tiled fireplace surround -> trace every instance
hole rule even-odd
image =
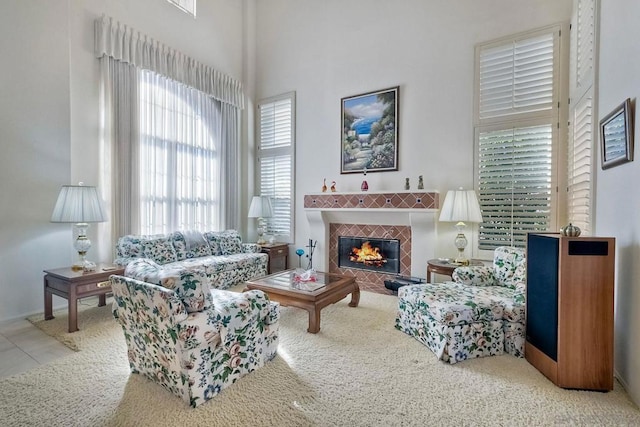
[[[361,289],[379,293],[392,294],[384,285],[384,280],[394,276],[364,270],[338,267],[338,236],[345,236],[392,239],[399,239],[401,243],[401,256],[400,275],[408,276],[426,277],[426,260],[433,258],[435,241],[435,217],[439,204],[439,194],[435,192],[392,192],[388,193],[353,193],[305,195],[304,205],[310,229],[310,237],[318,242],[314,256],[314,268],[319,271],[335,272],[354,275]]]

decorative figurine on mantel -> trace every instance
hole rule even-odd
[[[421,174],[418,178],[418,183],[417,188],[421,190],[424,189],[423,177]]]
[[[366,167],[363,169],[364,177],[365,178],[362,182],[361,187],[361,191],[368,191],[368,184],[366,180],[366,176],[367,170],[366,172]]]
[[[331,187],[330,188],[331,192],[336,192],[336,181],[332,181]]]
[[[410,190],[410,184],[408,176],[406,179],[405,177],[405,182],[404,189],[406,190]]]
[[[326,178],[323,178],[322,193],[323,191],[323,193],[327,191]]]

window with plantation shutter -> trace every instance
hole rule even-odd
[[[558,208],[557,181],[559,109],[560,53],[560,26],[553,26],[480,44],[476,48],[475,159],[475,179],[483,220],[478,229],[478,250],[492,251],[499,246],[526,246],[526,233],[545,231],[556,228]]]
[[[267,219],[267,227],[266,234],[275,235],[278,241],[287,242],[292,242],[294,234],[293,228],[294,208],[293,198],[294,192],[293,182],[295,157],[294,153],[295,141],[295,92],[258,101],[258,133],[257,174],[258,182],[257,187],[261,195],[270,197],[274,213],[273,217]]]
[[[553,33],[545,32],[540,35],[511,40],[507,43],[499,42],[495,45],[484,45],[479,47],[480,120],[505,117],[518,114],[553,110],[553,101],[555,39]]]
[[[553,166],[553,130],[549,124],[479,132],[478,193],[483,219],[480,226],[479,245],[482,250],[493,250],[499,246],[525,246],[527,232],[545,231],[549,229],[551,224],[551,205],[555,189],[552,176]]]
[[[592,151],[594,124],[592,111],[593,107],[593,97],[590,90],[577,104],[571,107],[571,120],[569,128],[567,200],[567,215],[570,222],[580,228],[585,235],[591,235],[592,168],[593,166]]]
[[[594,83],[595,79],[596,31],[598,12],[598,2],[594,0],[575,0],[574,5],[571,36],[570,87],[569,124],[568,145],[566,222],[570,222],[579,227],[584,235],[592,234],[593,192],[594,159],[593,158],[597,122],[595,111],[595,98]]]

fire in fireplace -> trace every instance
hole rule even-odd
[[[400,241],[396,239],[362,238],[361,237],[339,237],[338,242],[338,266],[341,268],[352,268],[375,271],[381,273],[399,274],[400,270]]]

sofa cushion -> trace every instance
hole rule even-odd
[[[503,320],[510,322],[519,322],[524,323],[525,319],[525,306],[524,301],[520,301],[515,298],[515,291],[507,287],[499,286],[477,287],[470,286],[465,289],[467,291],[475,296],[485,299],[489,299],[499,303],[504,307]]]
[[[212,251],[203,234],[197,231],[187,231],[181,232],[180,231],[172,233],[171,238],[177,254],[177,261],[179,261],[190,258],[195,258],[212,255]]]
[[[492,267],[482,266],[462,266],[454,269],[452,274],[452,278],[455,282],[462,283],[466,285],[481,286],[494,286],[496,281]]]
[[[237,230],[224,230],[226,231],[214,232],[206,232],[204,236],[211,248],[212,255],[229,255],[241,253],[243,252],[242,244],[242,240]]]
[[[503,314],[503,306],[500,302],[474,295],[466,290],[467,286],[451,283],[444,284],[425,284],[404,286],[399,289],[398,296],[405,304],[413,304],[416,310],[440,323],[447,325],[453,325],[502,320]]]
[[[144,256],[151,259],[160,264],[165,264],[177,261],[177,255],[172,243],[170,236],[168,237],[161,237],[145,239],[142,242]]]

